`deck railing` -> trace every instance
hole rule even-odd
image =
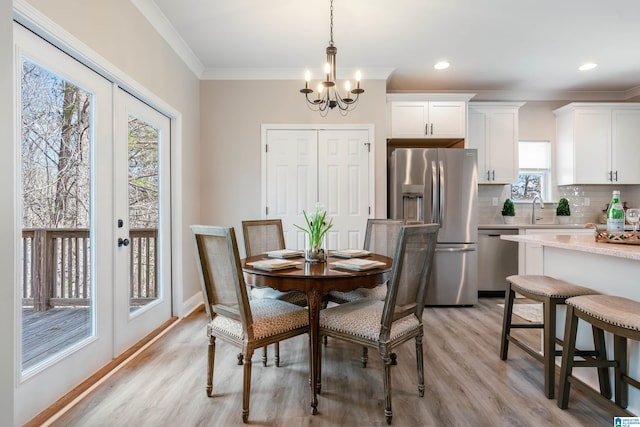
[[[22,302],[25,307],[31,306],[38,311],[43,311],[55,306],[88,306],[91,299],[91,269],[90,238],[89,229],[23,229],[22,234],[23,269]],[[129,297],[131,305],[142,305],[158,297],[157,270],[156,266],[157,254],[157,229],[131,229]]]

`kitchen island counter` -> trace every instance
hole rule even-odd
[[[603,255],[640,261],[640,245],[623,244],[619,244],[600,242],[596,242],[594,236],[588,235],[543,234],[545,235],[507,235],[501,236],[502,239],[525,243],[535,243],[544,246],[594,254]]]
[[[595,235],[538,234],[536,235],[502,235],[502,239],[523,243],[541,245],[543,250],[542,268],[543,274],[593,289],[605,294],[616,295],[640,301],[640,245],[595,242]],[[640,378],[640,343],[632,341],[629,345],[630,358],[629,375],[634,378]],[[587,349],[594,347],[590,329],[581,321],[578,331],[577,347]],[[629,386],[629,410],[636,414],[640,413],[640,391]],[[595,368],[574,374],[596,389],[598,382]],[[565,317],[565,306],[557,306],[557,337],[563,340]],[[613,347],[611,336],[606,336],[607,354],[613,354]]]

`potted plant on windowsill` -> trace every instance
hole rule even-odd
[[[502,214],[504,221],[505,224],[513,224],[515,219],[515,208],[514,204],[512,200],[508,198],[509,199],[506,199],[503,205]]]
[[[559,224],[567,224],[569,221],[571,213],[568,199],[564,198],[561,198],[558,203],[556,210],[556,214]]]

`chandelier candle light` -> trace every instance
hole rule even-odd
[[[318,83],[318,94],[316,99],[311,99],[309,95],[314,92],[309,86],[311,75],[309,69],[305,73],[305,88],[299,91],[304,94],[307,101],[310,106],[317,111],[326,114],[328,108],[331,109],[338,107],[340,111],[345,113],[355,108],[360,94],[364,92],[360,87],[361,74],[359,70],[356,73],[356,87],[352,89],[351,84],[348,80],[345,83],[345,96],[343,97],[337,87],[336,70],[336,59],[337,49],[334,45],[333,36],[333,0],[330,1],[330,41],[329,45],[326,49],[327,61],[324,68],[325,80]]]

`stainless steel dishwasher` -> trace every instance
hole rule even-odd
[[[499,236],[507,234],[518,234],[518,229],[478,229],[478,286],[479,296],[503,296],[506,288],[506,283],[505,278],[510,275],[518,274],[518,244],[514,242],[502,240]]]

